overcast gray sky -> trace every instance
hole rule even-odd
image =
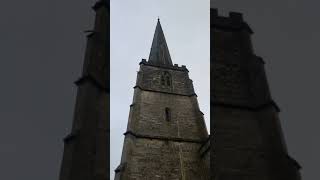
[[[263,57],[266,62],[265,66],[272,95],[274,99],[280,107],[281,111],[280,115],[281,121],[290,155],[298,161],[302,167],[302,174],[303,180],[315,180],[319,176],[320,148],[319,138],[320,134],[319,107],[319,94],[320,90],[319,79],[320,75],[319,71],[320,63],[319,57],[320,27],[319,21],[320,17],[319,9],[320,5],[320,1],[310,0],[285,0],[281,1],[277,0],[260,1],[246,0],[211,0],[211,6],[219,9],[221,14],[226,15],[230,11],[242,12],[246,21],[247,21],[255,33],[253,36],[253,45],[257,55]]]
[[[19,180],[23,179],[34,180],[57,180],[59,174],[63,148],[63,138],[69,133],[73,118],[73,113],[75,102],[76,86],[72,83],[80,77],[86,43],[86,36],[82,31],[92,29],[95,14],[91,7],[96,0],[79,0],[75,1],[55,0],[30,0],[26,1],[20,0],[16,1],[0,1],[0,80],[1,84],[0,103],[0,180]]]
[[[199,1],[191,0],[123,0],[111,0],[111,101],[111,176],[113,179],[114,170],[120,162],[123,142],[124,138],[123,134],[126,130],[129,112],[129,106],[132,102],[133,94],[133,88],[135,84],[138,65],[142,58],[148,59],[149,54],[158,16],[159,16],[169,49],[173,63],[181,65],[186,65],[190,72],[188,76],[193,80],[196,93],[197,92],[200,109],[204,112],[206,122],[208,129],[210,126],[209,112],[210,106],[210,94],[209,90],[210,86],[210,70],[209,68],[210,58],[209,14],[209,0],[203,0]]]

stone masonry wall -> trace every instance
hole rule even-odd
[[[188,71],[181,71],[164,68],[155,67],[146,65],[141,65],[140,67],[140,71],[138,75],[138,78],[137,85],[144,89],[151,90],[166,92],[179,94],[186,95],[190,95],[194,94],[194,91],[191,78],[189,80]],[[171,87],[163,86],[161,84],[160,76],[165,72],[167,72],[171,75],[172,81],[172,85]]]
[[[187,70],[178,70],[162,67],[156,67],[142,64],[138,73],[137,82],[134,93],[133,103],[130,107],[128,125],[124,143],[122,157],[120,166],[116,169],[116,180],[208,180],[209,168],[208,158],[201,157],[200,149],[202,145],[208,138],[208,134],[202,113],[199,108],[196,95],[194,93],[192,82],[189,78]],[[165,72],[170,78],[170,84],[163,85],[161,82],[161,77]]]
[[[155,92],[145,91],[136,88],[136,98],[131,108],[130,122],[130,126],[128,127],[128,131],[132,131],[140,134],[147,135],[164,137],[171,138],[180,138],[198,140],[202,140],[207,137],[207,133],[202,114],[199,109],[198,104],[195,104],[192,97],[175,95],[171,94],[167,94]],[[165,108],[170,108],[170,120],[165,120]]]
[[[140,180],[187,180],[207,180],[205,175],[202,170],[204,169],[205,164],[201,160],[200,155],[198,151],[201,145],[197,143],[177,142],[171,141],[156,140],[141,138],[137,138],[130,136],[131,137],[126,137],[126,141],[130,141],[130,146],[127,147],[127,160],[124,168],[124,172],[121,179]]]

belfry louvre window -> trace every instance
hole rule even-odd
[[[171,82],[171,76],[169,72],[164,72],[161,76],[161,85],[165,86],[170,87],[172,83]]]
[[[165,117],[166,121],[170,121],[171,119],[171,112],[170,108],[166,107],[165,110]]]
[[[164,76],[161,76],[161,85],[165,86],[163,85],[165,85],[165,81]]]
[[[169,76],[166,77],[167,85],[170,86],[171,86],[171,81]]]

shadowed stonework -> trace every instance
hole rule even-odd
[[[142,59],[137,77],[136,85],[134,91],[133,103],[131,104],[127,129],[125,136],[121,162],[116,171],[115,180],[209,180],[209,154],[207,146],[204,146],[208,139],[208,135],[202,112],[200,111],[196,95],[194,91],[192,81],[188,75],[188,69],[184,66],[173,65],[161,26],[158,19],[150,54],[149,60]]]
[[[91,31],[87,31],[87,46],[84,63],[82,77],[76,83],[78,90],[73,122],[72,131],[64,140],[65,143],[60,175],[60,180],[105,180],[109,179],[109,91],[109,62],[108,60],[110,52],[107,44],[109,36],[109,2],[106,0],[100,0],[92,7],[96,12],[95,28]]]
[[[211,29],[211,79],[213,83],[211,90],[211,112],[213,123],[213,135],[211,141],[211,169],[212,175],[211,179],[228,180],[238,179],[245,180],[300,180],[299,164],[288,155],[278,116],[280,110],[272,99],[269,90],[265,72],[263,59],[254,54],[250,37],[253,32],[246,22],[243,21],[242,14],[231,12],[228,17],[219,16],[216,9],[211,9],[210,25]]]

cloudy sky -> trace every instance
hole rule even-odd
[[[302,167],[302,176],[304,180],[312,180],[317,179],[319,173],[320,151],[320,145],[318,137],[320,136],[319,105],[319,94],[320,90],[319,79],[320,75],[319,71],[320,63],[319,59],[320,25],[319,20],[320,16],[319,9],[320,2],[313,0],[285,0],[281,1],[277,0],[260,1],[246,0],[211,0],[211,7],[219,8],[220,14],[226,15],[231,11],[242,12],[246,21],[249,23],[255,33],[253,36],[253,43],[256,54],[263,57],[266,62],[265,66],[272,95],[274,99],[280,107],[281,111],[280,115],[282,126],[290,155],[298,161]]]
[[[158,17],[159,17],[167,42],[173,63],[181,65],[186,65],[190,72],[188,76],[193,80],[196,93],[197,92],[200,109],[204,112],[207,126],[210,127],[209,117],[210,95],[209,90],[210,86],[209,77],[209,62],[210,54],[209,45],[210,41],[209,30],[209,0],[196,1],[194,0],[127,0],[111,0],[111,101],[111,174],[112,179],[114,169],[119,165],[121,156],[123,142],[124,138],[123,134],[126,130],[129,112],[129,106],[132,102],[133,93],[133,89],[136,79],[136,74],[139,68],[138,64],[142,58],[148,59],[152,41]]]
[[[86,43],[86,37],[83,31],[92,29],[95,14],[91,7],[96,0],[79,0],[75,1],[55,0],[35,0],[21,1],[0,1],[0,32],[1,36],[0,47],[0,79],[1,83],[0,104],[0,170],[0,180],[18,180],[22,179],[39,180],[57,180],[59,174],[63,148],[63,138],[69,133],[73,118],[73,113],[77,87],[72,83],[80,77]]]

